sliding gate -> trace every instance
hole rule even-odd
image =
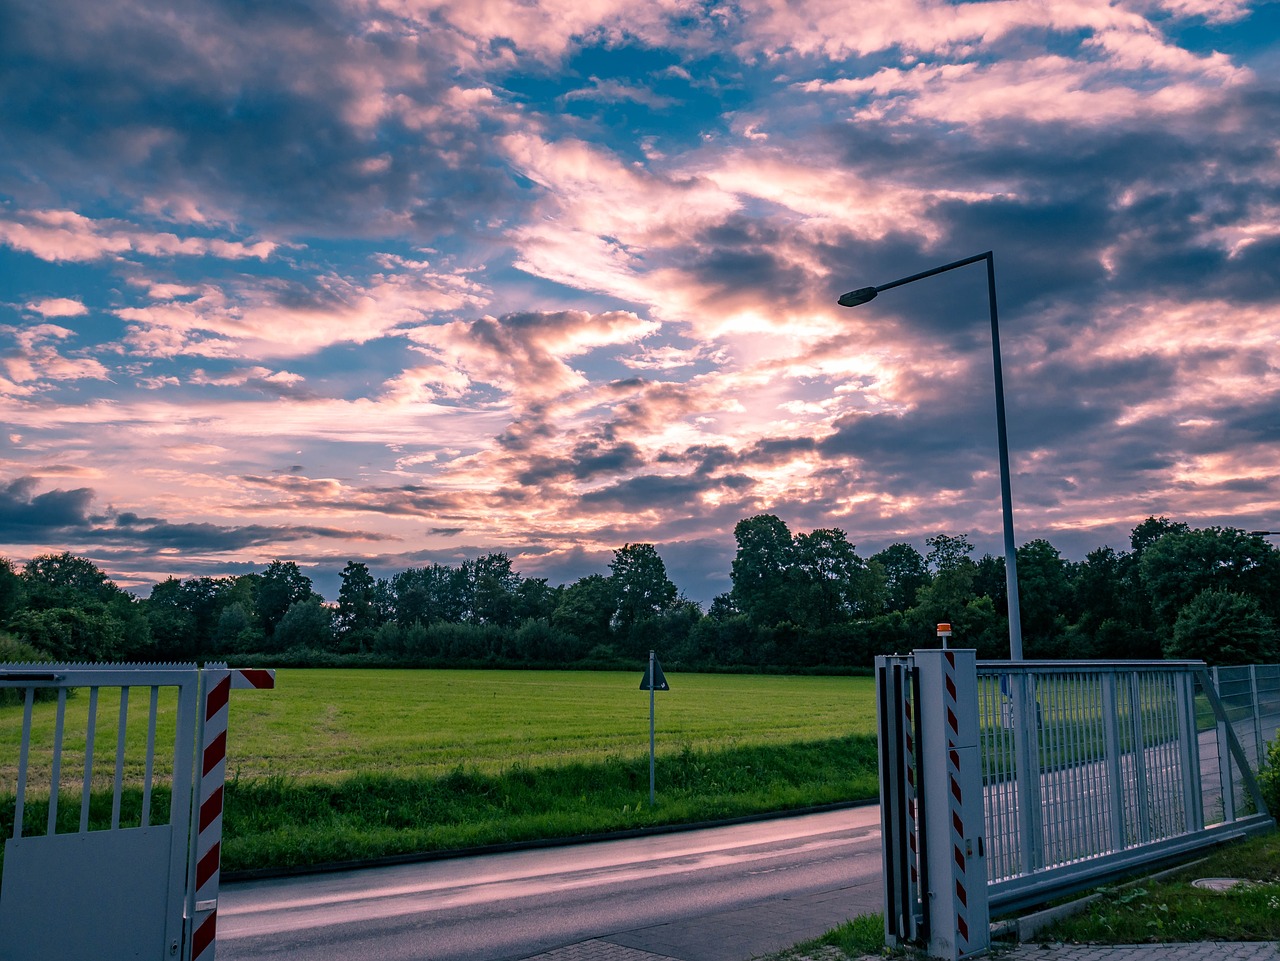
[[[1213,843],[1273,826],[1249,765],[1203,662],[977,662],[973,650],[918,650],[911,655],[876,658],[887,940],[892,944],[915,944],[948,961],[984,952],[989,945],[989,915],[1051,900]]]
[[[0,810],[0,824],[9,825],[0,884],[0,961],[87,958],[163,961],[213,961],[229,692],[234,687],[273,687],[274,671],[228,670],[225,665],[67,665],[0,665],[0,691],[19,701],[0,708],[0,804],[12,799],[12,811]]]

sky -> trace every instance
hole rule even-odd
[[[867,556],[892,543],[965,533],[980,553],[1003,551],[987,279],[981,263],[898,288],[855,310],[836,306],[838,295],[993,250],[1018,543],[1045,537],[1072,560],[1099,546],[1127,547],[1130,529],[1152,514],[1207,527],[1280,528],[1280,4],[1227,0],[858,0],[199,0],[9,0],[0,10],[0,554],[14,560],[70,549],[142,595],[157,579],[260,571],[273,558],[296,560],[331,600],[348,559],[380,574],[502,550],[522,574],[560,584],[601,572],[624,543],[654,542],[683,594],[704,603],[728,588],[737,521],[772,512],[797,532],[836,526]]]

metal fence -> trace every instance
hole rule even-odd
[[[1280,668],[1221,669],[1217,680],[1230,688],[1224,698],[1201,662],[979,662],[977,690],[990,901],[994,909],[1011,909],[1094,884],[1161,857],[1171,857],[1227,835],[1259,829],[1269,822],[1252,773],[1280,719]]]

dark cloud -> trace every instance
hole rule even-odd
[[[7,539],[25,543],[57,538],[88,525],[88,512],[95,493],[90,489],[82,488],[69,491],[55,490],[33,495],[37,482],[33,477],[21,477],[0,488],[0,526],[8,532]]]
[[[38,544],[73,539],[79,543],[154,551],[169,549],[203,553],[227,552],[279,543],[291,543],[315,538],[334,539],[391,540],[389,536],[315,525],[275,526],[254,525],[230,526],[201,523],[173,523],[157,517],[144,517],[129,511],[92,515],[89,508],[96,495],[92,489],[84,488],[71,491],[54,490],[32,495],[37,481],[25,476],[0,489],[0,524],[6,532],[6,541],[15,544]]]
[[[80,183],[84,201],[91,205],[95,192],[165,199],[171,194],[217,210],[253,211],[252,230],[302,227],[316,235],[375,235],[408,218],[423,237],[467,227],[482,209],[519,204],[519,194],[485,142],[498,128],[482,113],[437,109],[455,81],[453,41],[446,31],[425,32],[414,38],[373,29],[355,13],[327,3],[182,2],[158,7],[144,3],[58,0],[7,6],[0,30],[9,153],[18,171],[32,182]],[[429,137],[412,128],[416,107],[428,119]],[[113,171],[109,189],[97,174],[105,168]],[[35,203],[45,202],[28,188],[21,191]],[[16,192],[21,179],[0,185]]]

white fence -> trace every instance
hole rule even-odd
[[[225,665],[87,665],[0,665],[0,688],[20,691],[21,705],[3,709],[21,713],[21,724],[0,725],[0,797],[13,796],[11,836],[5,842],[0,891],[0,961],[149,958],[155,961],[212,961],[214,954],[229,690],[274,686],[273,671],[229,671]],[[26,812],[43,809],[43,817],[29,819]]]

